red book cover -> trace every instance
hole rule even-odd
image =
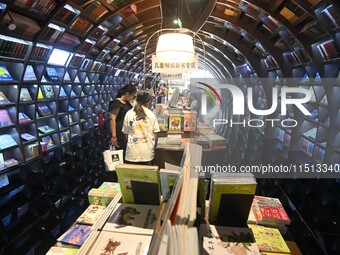
[[[255,196],[254,201],[257,204],[262,216],[262,221],[273,222],[289,224],[290,223],[290,219],[278,198],[265,197],[259,196]]]
[[[8,112],[4,109],[0,109],[0,127],[4,127],[8,126],[13,125],[13,124],[10,117],[9,118]]]

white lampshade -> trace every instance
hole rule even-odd
[[[166,33],[168,34],[164,34],[160,35],[157,43],[156,52],[157,57],[163,59],[171,59],[184,60],[193,57],[195,53],[194,51],[193,40],[192,36],[188,35],[189,34],[175,33]]]

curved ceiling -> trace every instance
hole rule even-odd
[[[124,27],[117,36],[122,38],[127,31],[131,32],[129,44],[120,43],[126,50],[121,49],[113,53],[116,57],[112,63],[118,68],[137,73],[143,72],[143,62],[145,57],[147,73],[151,71],[151,55],[155,50],[157,36],[152,37],[146,49],[146,57],[144,51],[146,42],[154,32],[162,28],[173,28],[177,26],[173,21],[179,17],[184,27],[196,32],[204,41],[206,52],[206,60],[209,64],[209,69],[216,75],[220,76],[224,75],[238,77],[235,67],[246,65],[260,77],[267,77],[268,67],[264,68],[263,61],[267,59],[273,61],[283,77],[293,77],[291,66],[284,60],[284,55],[294,51],[299,59],[302,51],[309,64],[315,66],[320,75],[324,75],[323,65],[315,56],[312,44],[334,38],[337,46],[340,44],[336,39],[340,36],[337,31],[329,30],[316,17],[321,8],[334,4],[333,8],[338,11],[336,4],[329,0],[247,0],[220,0],[216,1],[198,0],[173,1],[169,0],[151,0],[147,1],[134,1],[137,7],[136,24],[126,25],[126,19],[131,19],[131,16],[123,19],[119,26],[123,23]],[[287,10],[291,4],[295,5],[297,16],[293,17],[287,15]],[[212,70],[221,70],[222,65],[228,72]],[[314,37],[310,31],[314,31],[319,35]],[[199,50],[197,54],[203,55],[203,51]]]

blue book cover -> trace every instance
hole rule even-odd
[[[8,67],[2,66],[0,66],[0,82],[3,81],[13,81],[13,79],[7,68]]]
[[[72,244],[72,245],[81,246],[85,241],[89,235],[90,233],[91,226],[90,225],[86,225],[76,224],[67,231],[60,237],[57,240],[63,243]]]

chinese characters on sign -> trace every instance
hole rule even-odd
[[[192,57],[185,60],[181,60],[169,59],[171,60],[166,59],[162,59],[158,58],[155,54],[152,57],[152,72],[159,73],[173,74],[182,73],[188,73],[193,71],[197,69],[198,67],[198,58],[196,54]]]

